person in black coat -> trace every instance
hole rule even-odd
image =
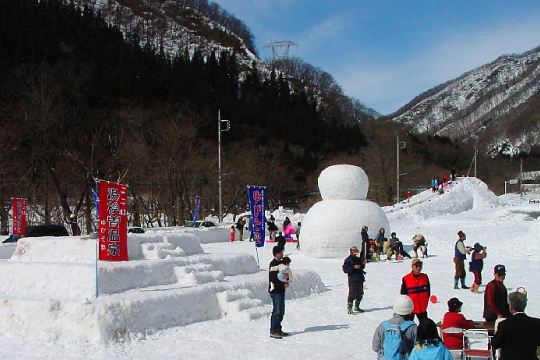
[[[350,247],[350,254],[344,261],[342,266],[343,272],[348,275],[348,282],[349,292],[347,300],[347,309],[349,314],[354,314],[364,312],[359,306],[363,296],[363,285],[365,281],[364,271],[365,261],[359,257],[359,249],[355,246]],[[353,306],[353,300],[354,302],[354,309]]]
[[[274,271],[269,271],[269,287],[268,290],[272,299],[273,309],[271,317],[270,333],[270,337],[277,339],[281,339],[283,336],[287,336],[290,334],[283,332],[281,324],[285,311],[285,291],[289,284],[288,282],[283,282],[278,279],[278,270]],[[269,265],[269,269],[281,264],[283,257],[283,249],[278,246],[274,246],[273,251],[274,258]],[[270,286],[271,283],[274,286]]]
[[[505,320],[499,323],[498,328],[492,340],[492,345],[494,349],[501,349],[499,360],[537,360],[536,351],[538,346],[540,346],[540,319],[527,316],[524,312],[527,302],[527,297],[525,293],[513,292],[508,297],[510,309],[512,316]]]
[[[278,246],[283,250],[285,249],[286,239],[283,235],[282,232],[279,232],[279,235],[276,237],[275,242],[277,242],[277,246]]]

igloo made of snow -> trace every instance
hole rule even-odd
[[[323,170],[319,176],[318,181],[319,189],[323,200],[336,200],[340,199],[353,200],[364,200],[366,199],[369,186],[369,180],[364,170],[358,166],[342,164],[330,166]]]

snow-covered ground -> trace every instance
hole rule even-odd
[[[4,331],[0,340],[0,359],[68,359],[79,360],[116,358],[121,359],[275,359],[281,357],[300,359],[376,359],[371,347],[373,333],[378,324],[392,315],[392,303],[399,292],[401,277],[410,271],[410,262],[374,262],[367,265],[367,277],[365,295],[362,305],[366,312],[356,316],[346,315],[347,280],[341,269],[343,259],[318,259],[305,257],[293,244],[287,244],[286,251],[292,259],[292,271],[303,269],[315,271],[326,285],[327,291],[287,301],[283,329],[292,333],[290,337],[279,340],[269,338],[269,317],[265,316],[252,320],[232,319],[227,317],[161,330],[143,339],[105,345],[80,344],[75,337],[69,344],[44,343],[30,336],[22,337]],[[446,302],[450,297],[457,297],[464,302],[463,313],[468,318],[482,320],[483,295],[453,288],[453,250],[459,229],[467,234],[467,246],[477,242],[488,247],[483,276],[486,283],[491,280],[493,266],[500,263],[507,266],[506,285],[510,292],[521,286],[527,288],[529,301],[526,313],[540,318],[540,286],[535,278],[540,268],[540,204],[532,204],[516,195],[506,195],[495,199],[480,183],[476,186],[470,182],[454,189],[444,195],[422,203],[421,217],[414,207],[399,208],[388,214],[391,228],[408,245],[414,235],[421,232],[429,243],[430,258],[424,259],[424,270],[431,278],[432,292],[440,301],[429,305],[428,315],[437,322],[441,319],[447,309]],[[265,246],[256,253],[252,242],[218,242],[201,245],[207,256],[228,256],[232,253],[259,256],[261,269],[265,269],[271,258],[271,246]],[[411,202],[430,195],[424,193],[412,198]],[[466,209],[453,206],[457,203],[468,204]],[[35,313],[28,317],[43,318],[43,314]],[[192,306],[192,303],[178,303],[178,307]],[[468,273],[467,284],[472,283],[472,274]],[[348,255],[348,249],[343,249],[343,258]],[[62,327],[63,318],[55,318]],[[250,274],[236,276],[249,278]],[[63,326],[69,327],[68,318]],[[464,201],[470,197],[472,202]],[[445,208],[443,215],[439,210]],[[33,326],[40,326],[39,321]]]

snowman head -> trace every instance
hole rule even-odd
[[[369,181],[367,176],[363,169],[357,166],[344,164],[340,165],[334,165],[329,167],[322,171],[318,179],[318,186],[323,200],[365,200],[366,198],[369,185]]]

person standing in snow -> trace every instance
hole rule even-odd
[[[278,227],[276,226],[275,222],[276,221],[271,218],[270,221],[267,222],[268,226],[267,226],[269,233],[269,238],[273,241],[275,240],[277,231],[278,231]]]
[[[460,280],[462,289],[470,289],[465,283],[466,272],[465,271],[464,264],[467,254],[471,252],[472,247],[465,247],[464,242],[466,239],[466,234],[459,230],[458,234],[458,239],[455,244],[454,253],[455,272],[454,281],[454,289],[459,289],[458,285]]]
[[[507,290],[504,284],[506,274],[506,270],[504,265],[499,264],[494,267],[494,279],[486,285],[484,297],[484,305],[483,316],[486,321],[494,321],[498,318],[507,318],[511,316],[509,306],[507,300]]]
[[[471,287],[471,291],[477,293],[479,292],[478,288],[482,283],[482,277],[481,273],[483,269],[483,260],[487,255],[486,251],[486,247],[481,246],[479,243],[475,243],[473,247],[474,250],[471,255],[471,261],[469,264],[469,271],[473,272],[475,280]]]
[[[527,297],[525,293],[518,292],[514,292],[509,295],[509,304],[512,315],[506,320],[500,323],[492,341],[492,345],[495,350],[501,347],[500,360],[512,360],[516,359],[523,360],[537,360],[537,347],[540,346],[540,319],[527,316],[524,312],[527,302]]]
[[[281,338],[290,334],[283,332],[281,324],[285,313],[285,292],[290,283],[286,282],[283,282],[278,279],[278,270],[273,271],[269,271],[269,286],[268,290],[272,299],[273,309],[271,317],[270,332],[270,337],[277,339],[283,339]],[[274,246],[273,251],[274,258],[269,265],[269,270],[281,264],[283,259],[283,249],[278,246]]]
[[[276,238],[275,241],[277,242],[277,246],[284,250],[285,249],[286,239],[283,235],[282,232],[279,232],[279,234]]]
[[[443,343],[439,336],[437,327],[434,321],[428,318],[421,320],[417,329],[417,334],[416,338],[417,344],[410,354],[409,360],[453,360],[452,355]]]
[[[343,272],[348,275],[348,285],[349,291],[347,301],[347,308],[348,314],[355,314],[364,312],[364,310],[359,307],[361,301],[363,297],[363,285],[365,281],[364,271],[365,263],[362,258],[358,257],[359,251],[355,245],[350,248],[350,254],[344,261],[342,268]]]
[[[402,333],[402,337],[404,345],[403,353],[402,354],[404,358],[407,358],[414,346],[416,340],[417,330],[417,326],[413,321],[413,316],[411,313],[414,306],[412,301],[408,296],[400,295],[395,299],[393,307],[394,313],[392,318],[386,321],[381,322],[375,331],[372,341],[372,348],[378,355],[377,359],[381,360],[385,360],[385,334],[389,325],[394,326],[399,326]]]
[[[430,294],[430,282],[428,277],[425,273],[421,273],[423,264],[421,260],[417,259],[413,259],[411,263],[412,271],[402,278],[401,293],[402,295],[406,295],[410,297],[414,305],[413,314],[415,314],[419,321],[423,319],[427,318],[427,310]]]
[[[242,216],[238,219],[236,226],[237,230],[238,228],[239,236],[239,241],[243,241],[243,235],[244,227],[246,223]]]
[[[363,226],[361,230],[361,248],[360,257],[363,261],[369,258],[368,256],[369,238],[368,232],[368,228],[367,226]]]
[[[287,217],[286,217],[283,223],[283,226],[282,229],[284,233],[285,231],[290,223],[291,223],[290,219]]]

